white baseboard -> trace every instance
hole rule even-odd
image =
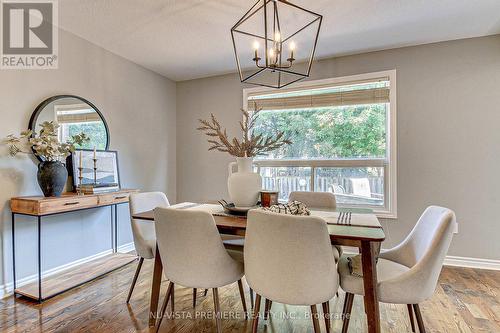
[[[42,272],[42,276],[43,278],[51,276],[59,273],[64,270],[89,262],[113,253],[112,249],[104,251],[94,255],[83,258],[77,260]],[[10,296],[13,292],[13,282],[9,282],[0,286],[0,299]],[[34,274],[17,280],[17,287],[21,286],[37,281],[38,275]],[[134,244],[135,243],[131,242],[118,247],[118,252],[128,253],[135,250]]]
[[[118,252],[125,253],[126,253],[130,252],[135,251],[135,247],[133,242],[132,242],[125,244],[118,247]]]
[[[463,267],[480,269],[495,270],[500,270],[500,260],[485,259],[477,258],[464,257],[452,256],[447,256],[444,261],[444,265],[449,266]]]

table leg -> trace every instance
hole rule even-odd
[[[364,289],[364,299],[365,311],[367,316],[368,332],[373,333],[380,333],[380,317],[377,290],[377,279],[376,262],[375,243],[368,241],[362,241],[361,247]]]
[[[115,211],[114,218],[114,224],[115,236],[114,234],[115,239],[114,248],[114,252],[117,253],[118,251],[118,213],[117,204],[115,204],[114,207],[114,213]]]
[[[113,212],[114,210],[113,205],[110,205],[110,226],[111,242],[112,252],[115,253],[114,242],[114,234],[115,230],[114,225],[114,216]]]
[[[158,246],[156,246],[155,260],[154,264],[153,279],[152,284],[150,305],[149,318],[149,326],[155,326],[156,319],[158,310],[158,305],[160,290],[162,274],[163,267],[158,248]]]
[[[37,220],[38,238],[38,288],[39,294],[38,301],[42,303],[42,289],[41,264],[41,216],[38,216]]]
[[[15,296],[16,284],[16,266],[15,268],[16,263],[15,246],[15,213],[12,212],[12,246],[13,266],[13,288],[14,294]]]

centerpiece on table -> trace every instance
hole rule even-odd
[[[254,128],[260,110],[256,111],[251,114],[247,110],[242,110],[244,120],[239,122],[242,135],[241,139],[235,138],[229,139],[226,130],[222,128],[219,122],[212,113],[209,120],[198,119],[201,124],[197,129],[203,132],[209,137],[207,141],[211,144],[208,150],[213,150],[228,153],[236,158],[236,162],[229,163],[228,191],[231,200],[236,207],[251,207],[256,205],[258,201],[260,191],[262,190],[262,177],[257,173],[253,172],[253,161],[254,157],[265,154],[286,145],[291,143],[290,139],[284,137],[284,132],[279,131],[274,134],[256,134]],[[233,165],[238,165],[238,172],[233,172]]]
[[[73,135],[69,141],[65,143],[59,142],[58,137],[58,131],[59,125],[53,121],[47,121],[40,124],[41,129],[39,133],[29,130],[21,131],[20,136],[8,135],[4,142],[9,146],[9,152],[11,156],[15,156],[20,153],[29,154],[33,153],[36,157],[37,155],[42,161],[38,164],[37,181],[45,197],[61,196],[68,177],[67,169],[63,161],[76,149],[76,145],[80,145],[89,140],[88,136],[83,133]],[[25,148],[32,148],[26,152]]]

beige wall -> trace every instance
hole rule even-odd
[[[173,202],[176,197],[176,87],[174,82],[130,62],[67,32],[59,31],[59,70],[0,70],[0,138],[27,128],[30,115],[39,102],[50,96],[58,94],[75,94],[90,100],[99,108],[106,119],[110,130],[110,149],[118,150],[122,187],[164,191]],[[44,220],[42,230],[43,268],[49,269],[110,248],[109,207],[94,210],[51,217]],[[0,257],[0,286],[5,281],[11,281],[11,270],[10,212],[8,205],[9,197],[41,193],[36,181],[36,165],[31,158],[22,156],[14,159],[7,156],[5,147],[0,147],[0,228],[3,253]],[[35,273],[36,246],[36,225],[31,218],[20,218],[16,228],[19,278]],[[125,244],[132,241],[127,206],[121,205],[120,210],[119,244]]]
[[[500,220],[498,213],[500,206],[500,176],[500,36],[494,36],[417,46],[324,60],[314,63],[311,79],[319,79],[392,69],[397,69],[398,183],[398,219],[384,221],[387,238],[386,247],[396,244],[409,232],[421,212],[430,204],[447,206],[457,213],[460,233],[455,237],[449,254],[455,256],[500,259]],[[242,104],[242,86],[235,74],[177,83],[177,192],[179,201],[185,200],[198,201],[226,198],[227,163],[232,159],[221,153],[208,152],[204,136],[196,132],[197,119],[207,117],[212,112],[235,134]]]

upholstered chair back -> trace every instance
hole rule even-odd
[[[146,259],[150,259],[154,257],[154,253],[156,240],[154,227],[154,223],[150,221],[140,220],[131,218],[131,224],[135,248],[138,255]],[[144,193],[135,193],[131,194],[129,200],[130,215],[152,210],[158,207],[169,207],[169,202],[165,194],[161,192],[146,192]]]
[[[288,215],[269,212],[261,210],[251,210],[248,215],[244,253],[245,261],[245,273],[248,284],[258,294],[268,299],[281,303],[295,305],[310,305],[323,303],[334,297],[338,287],[338,276],[335,262],[326,222],[322,219],[317,217]]]
[[[408,297],[408,293],[416,295],[412,303],[416,304],[430,297],[434,293],[444,260],[450,245],[454,231],[456,227],[456,220],[454,212],[447,208],[436,206],[430,206],[424,212],[413,229],[404,241],[393,249],[388,250],[381,254],[382,258],[392,260],[411,268],[411,269],[392,281],[386,281],[389,283],[400,286],[401,298]]]
[[[295,191],[290,193],[289,198],[289,202],[295,201],[299,201],[305,204],[308,208],[329,209],[334,210],[336,207],[336,199],[334,194],[329,192],[322,192],[300,191]]]
[[[243,276],[243,265],[230,257],[223,244],[214,220],[211,214],[205,211],[168,208],[156,208],[154,212],[157,243],[163,264],[165,276],[172,282],[186,287],[201,288],[217,288],[235,282]]]

